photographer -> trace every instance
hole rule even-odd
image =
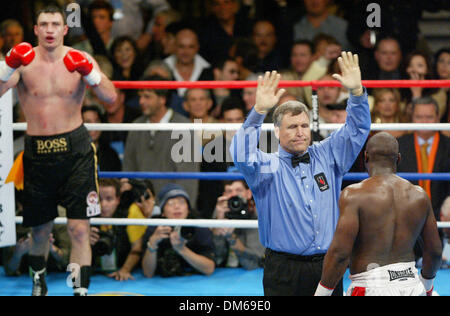
[[[211,231],[206,228],[200,228],[159,226],[148,228],[145,235],[143,245],[147,248],[142,261],[142,267],[144,275],[149,278],[153,277],[156,274],[166,277],[184,275],[197,272],[207,275],[211,275],[215,270],[213,244]],[[180,219],[195,218],[191,209],[191,203],[187,192],[180,186],[173,184],[169,184],[162,189],[158,196],[163,218],[172,219]]]
[[[122,188],[125,182],[127,182],[129,186],[124,186],[129,190],[124,191],[121,196],[121,203],[128,211],[128,219],[145,219],[149,218],[153,215],[159,215],[160,211],[159,207],[155,205],[155,193],[153,183],[147,180],[139,180],[135,179],[125,181],[121,180]],[[144,248],[143,247],[143,238],[147,228],[146,226],[127,226],[126,230],[131,249],[124,264],[120,270],[109,275],[119,281],[124,281],[130,279],[135,279],[131,276],[131,272],[134,268],[141,261]]]
[[[142,254],[142,238],[145,232],[145,227],[136,226],[118,227],[120,226],[108,227],[103,226],[99,228],[93,227],[91,230],[91,244],[93,248],[93,256],[97,259],[99,268],[102,272],[111,273],[107,275],[119,281],[123,281],[134,279],[131,273],[135,266],[140,262]],[[154,210],[155,199],[151,182],[147,181],[133,180],[119,181],[115,179],[102,179],[100,182],[100,197],[102,209],[102,217],[111,218],[147,218],[151,216]],[[121,192],[121,184],[124,189]]]
[[[250,270],[262,267],[265,249],[259,241],[258,229],[212,228],[216,255],[216,265],[226,267],[241,267],[247,270]],[[239,180],[235,181],[226,181],[224,185],[224,192],[222,196],[218,198],[213,217],[217,219],[257,219],[257,214],[251,191],[244,180]]]
[[[95,271],[106,273],[111,273],[117,271],[125,262],[131,248],[127,236],[125,227],[119,226],[104,226],[96,227],[92,226],[90,234],[90,242],[92,249],[93,261],[92,265]],[[114,179],[99,179],[99,190],[101,209],[101,218],[125,218],[127,214],[127,208],[121,204],[120,191],[120,184],[118,180]]]

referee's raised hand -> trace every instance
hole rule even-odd
[[[256,95],[256,100],[255,111],[261,114],[267,114],[279,101],[281,97],[286,91],[285,89],[281,89],[277,92],[279,82],[282,76],[275,71],[271,72],[266,72],[264,76],[265,77],[259,76],[258,81],[258,85]]]
[[[341,57],[338,58],[338,62],[340,67],[341,75],[335,73],[332,77],[339,81],[340,81],[343,86],[350,90],[353,95],[358,96],[362,95],[364,91],[363,88],[361,78],[361,71],[360,71],[358,55],[350,52],[342,52]]]

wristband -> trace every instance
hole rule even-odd
[[[158,247],[154,248],[152,247],[150,241],[147,243],[147,247],[151,254],[152,253],[156,253],[158,251]]]
[[[328,287],[323,286],[321,282],[320,282],[318,286],[314,296],[331,296],[334,290],[335,289],[326,288]]]
[[[0,64],[0,80],[4,82],[7,82],[11,77],[15,71],[17,69],[11,68],[11,67],[7,65],[5,61],[1,61]]]
[[[94,87],[99,85],[102,79],[101,73],[94,69],[86,76],[84,76],[84,78],[90,86]]]

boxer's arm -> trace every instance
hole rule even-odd
[[[422,231],[422,237],[424,242],[423,259],[423,265],[421,273],[424,279],[433,279],[435,276],[441,265],[442,255],[442,246],[438,231],[435,216],[432,207],[431,202],[425,192],[423,192],[424,198],[424,202],[427,208],[427,218],[424,227]]]
[[[115,87],[111,80],[102,72],[98,64],[93,57],[86,53],[92,61],[92,62],[94,66],[94,70],[98,71],[101,76],[101,80],[99,85],[95,86],[92,87],[93,90],[97,97],[103,101],[109,103],[113,103],[116,101],[117,95]]]
[[[17,70],[16,72],[12,74],[11,78],[6,82],[4,82],[0,80],[0,97],[1,97],[10,89],[15,87],[18,83],[20,79],[20,74]],[[4,63],[5,62],[0,62],[0,63]]]
[[[358,195],[352,192],[352,188],[348,187],[343,191],[339,201],[340,215],[332,243],[325,257],[320,285],[325,288],[334,289],[345,273],[349,263],[354,243],[358,234],[359,228],[359,204],[357,200]]]

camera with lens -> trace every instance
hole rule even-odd
[[[141,200],[141,196],[143,196],[145,200],[149,199],[150,195],[147,190],[148,188],[145,182],[140,180],[132,179],[128,181],[132,186],[131,193],[132,191],[132,198],[133,202],[140,202]]]
[[[114,248],[114,235],[112,231],[104,232],[106,231],[99,231],[99,239],[92,249],[94,255],[99,256],[109,255],[113,252]]]
[[[249,205],[247,200],[239,196],[233,196],[235,197],[231,197],[228,201],[228,206],[230,210],[226,214],[225,212],[225,217],[229,219],[236,219],[243,220],[250,219],[251,215],[249,211]]]
[[[127,208],[132,204],[136,202],[141,202],[141,197],[143,196],[145,200],[149,199],[150,195],[148,191],[148,187],[146,183],[144,181],[135,179],[131,179],[127,182],[133,187],[131,189],[122,193],[121,198],[121,205],[126,208]]]
[[[174,228],[174,231],[178,232],[179,235],[188,242],[193,239],[195,232],[195,228],[193,227],[189,227],[185,226],[181,227],[182,226],[178,226]]]

